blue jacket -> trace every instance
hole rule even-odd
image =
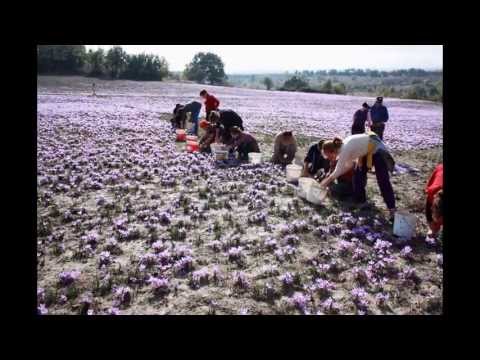
[[[373,123],[382,122],[387,122],[389,118],[388,111],[386,107],[382,105],[379,106],[375,105],[371,107],[371,118]]]

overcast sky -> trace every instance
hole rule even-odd
[[[221,57],[225,65],[225,70],[227,74],[278,72],[301,70],[345,69],[350,68],[389,70],[411,68],[420,68],[428,70],[438,70],[443,69],[443,45],[121,45],[127,53],[136,54],[144,52],[151,53],[165,57],[171,71],[182,71],[197,52],[213,52]],[[106,50],[113,45],[86,45],[87,49],[101,47]]]

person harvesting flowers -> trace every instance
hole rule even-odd
[[[428,235],[437,235],[441,228],[443,224],[443,164],[439,164],[435,169],[432,174],[426,186],[425,191],[427,195],[425,208],[425,212],[428,224],[430,229]]]
[[[242,131],[239,127],[234,126],[230,130],[231,135],[233,139],[233,150],[238,152],[238,159],[242,161],[248,160],[248,154],[251,152],[260,152],[257,140],[250,134]]]
[[[385,123],[389,120],[389,116],[387,108],[383,104],[383,97],[377,97],[374,105],[370,109],[370,114],[371,120],[369,121],[370,129],[377,134],[383,142],[383,136],[385,128]]]
[[[218,111],[212,111],[209,118],[210,122],[217,130],[216,135],[216,142],[221,142],[227,145],[232,145],[233,139],[230,133],[230,129],[235,126],[239,127],[242,131],[244,130],[242,118],[238,114],[232,110],[220,110]]]
[[[200,92],[200,96],[203,99],[205,104],[206,118],[209,119],[210,113],[213,111],[218,110],[218,108],[220,104],[219,100],[214,96],[210,94],[204,89]]]
[[[275,138],[274,145],[274,153],[272,157],[272,162],[279,165],[285,166],[289,164],[294,160],[297,149],[297,145],[295,137],[293,135],[292,131],[285,131],[277,134]]]
[[[393,220],[395,210],[395,195],[390,180],[389,171],[393,171],[394,161],[390,154],[381,140],[375,133],[369,132],[370,133],[352,135],[347,137],[343,140],[337,137],[332,140],[325,141],[322,146],[322,155],[331,161],[337,160],[336,166],[332,173],[325,178],[320,184],[324,189],[333,181],[354,167],[353,185],[354,189],[354,200],[359,203],[366,203],[366,197],[367,171],[375,166],[375,173],[381,194],[390,212],[390,220]]]
[[[362,108],[358,110],[354,113],[352,126],[351,131],[352,135],[365,133],[365,125],[367,122],[368,118],[370,114],[369,112],[370,108],[368,104],[363,102],[362,107]]]
[[[192,134],[197,135],[198,131],[198,118],[200,113],[201,107],[201,103],[197,102],[198,101],[194,101],[183,105],[177,103],[173,111],[174,117],[172,120],[172,124],[176,124],[177,128],[185,129],[187,114],[190,113],[190,120],[193,124],[193,128],[191,132]]]

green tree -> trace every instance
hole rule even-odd
[[[109,74],[112,79],[117,79],[124,70],[127,64],[127,55],[125,51],[119,46],[114,46],[107,52],[106,59],[106,67]]]
[[[87,68],[86,72],[88,76],[97,77],[102,77],[105,73],[105,54],[104,49],[100,48],[95,51],[90,50],[87,54]]]
[[[309,90],[309,83],[304,79],[298,76],[294,76],[284,82],[283,87],[282,85],[282,90],[293,91],[302,91]]]
[[[40,74],[45,73],[69,75],[70,74],[77,74],[82,73],[86,58],[86,50],[84,45],[39,45],[37,48],[37,70]]]
[[[269,90],[273,87],[273,82],[271,78],[269,77],[265,77],[263,81],[263,83],[266,87],[268,91]]]
[[[220,57],[215,54],[211,53],[206,53],[200,52],[195,55],[191,63],[187,65],[184,74],[187,79],[193,81],[201,83],[209,82],[211,84],[224,84],[227,78],[227,77],[224,71],[224,64]]]
[[[346,88],[345,84],[341,83],[338,84],[333,87],[333,92],[336,94],[340,94],[345,95],[346,93]]]
[[[321,92],[329,94],[332,93],[333,89],[332,83],[330,79],[328,79],[323,85],[321,89]]]
[[[121,74],[121,78],[133,80],[147,80],[160,81],[169,75],[168,64],[164,58],[150,54],[139,54],[137,55],[129,55],[127,58],[125,71]]]

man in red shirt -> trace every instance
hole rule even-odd
[[[430,178],[428,182],[425,190],[427,195],[426,204],[426,209],[425,209],[427,221],[430,228],[429,235],[436,235],[439,231],[443,224],[443,164],[439,164],[435,169]]]
[[[218,99],[214,96],[210,94],[209,94],[205,89],[200,92],[200,96],[204,99],[206,114],[206,119],[210,121],[209,114],[210,116],[211,111],[217,110],[219,106],[220,103]]]

